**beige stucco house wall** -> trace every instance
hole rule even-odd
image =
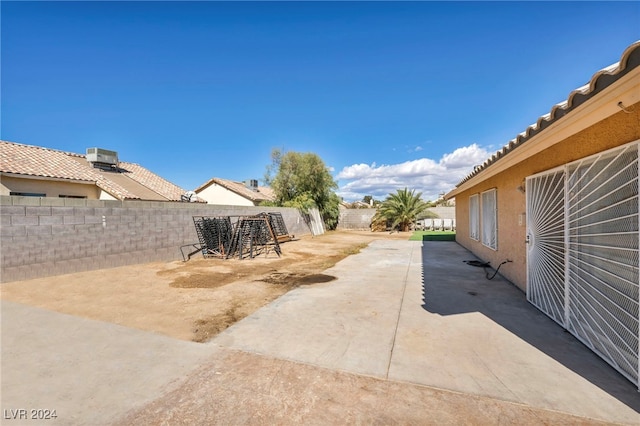
[[[526,287],[526,196],[518,188],[524,185],[523,180],[528,176],[557,167],[581,158],[640,139],[640,102],[627,109],[634,111],[631,115],[621,111],[531,156],[507,169],[456,192],[457,242],[483,260],[497,266],[507,258],[513,262],[501,266],[500,273],[524,291]],[[498,249],[494,250],[485,246],[479,241],[470,238],[469,219],[469,200],[471,195],[479,194],[492,188],[496,188],[497,206]]]
[[[45,197],[81,197],[89,199],[116,199],[109,195],[110,198],[102,198],[100,194],[104,192],[93,182],[71,182],[67,180],[59,179],[28,177],[14,177],[3,175],[0,178],[0,195],[10,195],[14,193],[44,194]]]
[[[494,267],[508,259],[513,262],[501,266],[500,273],[525,292],[527,283],[526,260],[526,198],[523,189],[527,177],[615,147],[640,140],[640,67],[638,63],[640,45],[635,44],[635,56],[623,57],[620,68],[624,67],[624,75],[611,77],[602,72],[594,75],[588,88],[582,88],[579,93],[572,93],[569,100],[577,102],[572,97],[587,93],[588,97],[565,114],[547,124],[542,117],[537,124],[537,129],[530,128],[522,136],[523,142],[513,141],[470,175],[445,197],[456,198],[457,242]],[[497,225],[497,250],[487,247],[470,236],[469,202],[472,195],[481,193],[490,189],[496,189]],[[597,87],[604,85],[598,76],[617,79],[601,90]]]
[[[224,205],[247,206],[255,206],[253,201],[230,190],[216,183],[213,183],[197,193],[198,197],[204,200],[209,204]]]
[[[257,186],[257,180],[253,180],[253,187],[244,182],[240,182],[219,178],[212,178],[194,190],[197,196],[209,204],[220,205],[249,206],[257,206],[266,201],[274,201],[274,192],[270,187]]]
[[[527,301],[581,341],[640,389],[640,355],[639,348],[640,308],[639,290],[640,274],[640,193],[640,40],[625,50],[620,61],[594,74],[588,84],[571,92],[566,101],[556,105],[544,116],[481,165],[476,166],[446,197],[456,197],[457,241],[494,268],[508,260],[500,270],[501,274],[525,292]]]

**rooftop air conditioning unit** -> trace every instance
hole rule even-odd
[[[88,162],[94,163],[98,163],[112,165],[118,165],[118,156],[117,152],[99,148],[88,148],[86,152],[86,158]]]
[[[244,182],[246,187],[254,191],[257,191],[258,189],[258,180],[254,179],[249,179]]]

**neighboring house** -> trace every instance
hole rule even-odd
[[[116,152],[90,148],[91,153],[84,155],[35,146],[4,141],[0,141],[0,195],[6,195],[117,200],[180,201],[186,191],[137,164],[118,161]]]
[[[275,201],[275,195],[272,189],[267,187],[258,186],[257,180],[249,180],[243,183],[219,178],[212,178],[195,190],[196,195],[210,204],[223,205],[252,206],[257,206],[264,201]]]
[[[639,368],[639,241],[638,152],[640,141],[640,41],[626,49],[619,62],[595,73],[588,84],[571,92],[567,100],[555,106],[544,116],[468,175],[445,198],[456,197],[457,241],[484,261],[490,261],[494,268],[507,260],[513,261],[503,265],[499,272],[527,293],[528,300],[602,357],[631,381],[638,385]]]

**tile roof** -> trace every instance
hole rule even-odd
[[[135,163],[119,162],[119,173],[104,171],[93,167],[86,159],[84,155],[35,146],[5,141],[0,141],[0,173],[7,173],[37,177],[52,178],[75,181],[93,182],[100,188],[117,198],[122,200],[128,199],[168,201],[180,201],[182,196],[186,191]]]
[[[270,201],[275,200],[275,192],[269,187],[258,186],[257,191],[252,190],[245,185],[244,183],[220,178],[213,178],[208,181],[196,189],[195,192],[197,193],[214,183],[219,185],[253,202]]]
[[[164,197],[170,200],[180,200],[182,195],[185,194],[185,190],[143,167],[135,163],[124,163],[124,167],[130,172],[130,177],[145,186],[153,190]]]
[[[595,73],[587,84],[574,90],[569,94],[568,99],[553,106],[550,112],[538,118],[537,122],[531,125],[523,132],[513,139],[500,150],[495,153],[482,164],[475,167],[473,171],[462,180],[457,186],[461,185],[469,180],[535,136],[580,105],[587,101],[600,92],[640,65],[640,41],[636,41],[624,51],[619,62],[611,65]]]
[[[37,176],[75,180],[84,181],[95,181],[96,177],[91,171],[87,171],[86,167],[68,158],[74,154],[35,146],[25,145],[4,141],[0,141],[0,172],[5,172],[33,176]]]

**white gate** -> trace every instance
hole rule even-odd
[[[565,188],[564,169],[559,171],[552,172],[528,178],[526,184],[527,216],[527,299],[533,304],[561,325],[565,326],[565,265],[566,261],[564,209],[565,203]]]
[[[561,169],[527,178],[527,238],[529,243],[527,252],[528,272],[527,296],[528,300],[564,327],[634,383],[639,386],[639,293],[638,144],[634,143],[571,163]]]

